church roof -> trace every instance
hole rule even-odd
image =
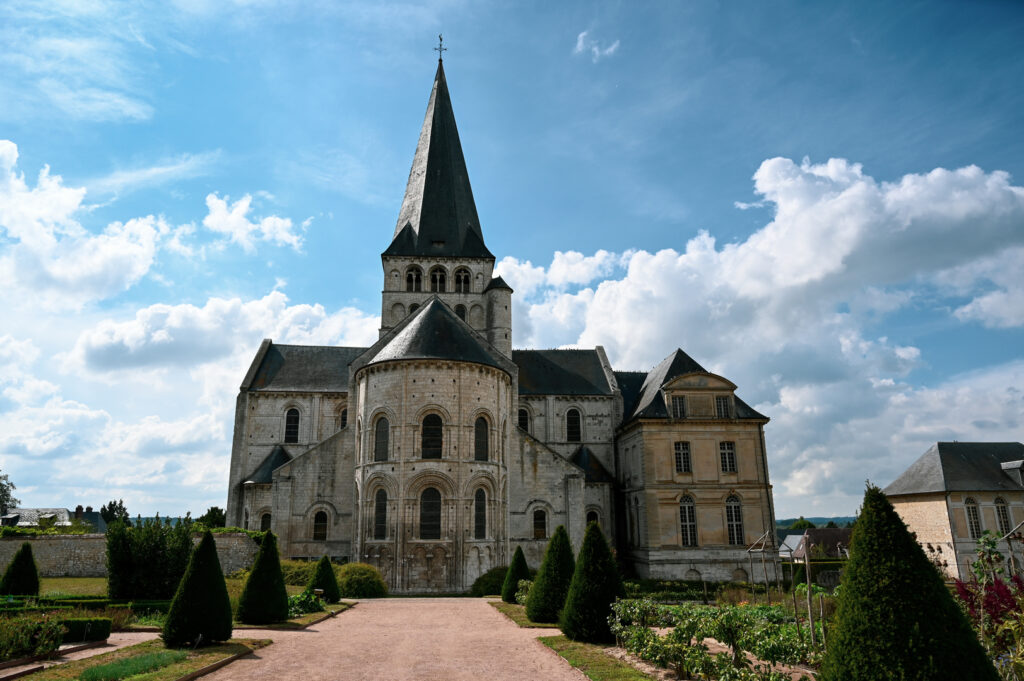
[[[245,482],[249,482],[259,484],[272,484],[272,471],[289,462],[292,458],[282,445],[276,445],[271,452],[248,478]]]
[[[609,384],[597,350],[562,349],[558,350],[513,350],[512,358],[519,368],[519,391],[521,395],[610,395],[614,392]]]
[[[585,474],[585,482],[594,483],[610,483],[615,482],[613,478],[601,463],[595,454],[586,446],[582,444],[570,458],[571,462],[581,468]]]
[[[1022,485],[1003,470],[1002,464],[1024,460],[1024,444],[1013,442],[990,443],[978,442],[938,442],[931,447],[892,483],[883,490],[888,495],[918,494],[953,491],[1021,491]]]
[[[484,290],[485,292],[494,289],[507,289],[511,291],[513,290],[504,280],[501,276],[495,276],[487,285]]]
[[[255,391],[302,391],[347,392],[349,384],[349,364],[368,348],[350,347],[280,345],[265,339],[242,388]]]
[[[435,295],[414,313],[405,326],[367,361],[366,365],[386,361],[420,359],[441,359],[476,363],[503,369],[502,364],[474,334],[471,328]]]
[[[418,256],[444,256],[493,258],[484,241],[465,163],[442,63],[439,62],[395,231],[393,241],[383,255]]]

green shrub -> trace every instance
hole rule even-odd
[[[268,533],[261,545],[249,576],[239,599],[237,614],[239,621],[251,624],[264,624],[286,620],[288,616],[288,598],[282,573],[277,549],[276,538],[272,533]]]
[[[313,577],[316,571],[317,563],[310,561],[284,560],[281,564],[283,576],[286,584],[296,586],[306,586]]]
[[[863,681],[887,678],[909,681],[933,681],[958,680],[994,681],[999,678],[967,620],[932,564],[880,489],[869,485],[851,538],[850,557],[843,572],[837,613],[828,638],[828,646],[818,678],[822,681]]]
[[[33,556],[30,542],[24,542],[14,556],[0,581],[0,594],[9,595],[24,595],[33,596],[38,595],[40,584],[38,572]]]
[[[67,618],[60,620],[66,631],[63,636],[63,642],[105,641],[110,635],[113,623],[111,618],[103,617],[82,617],[80,618]]]
[[[560,621],[561,630],[569,639],[595,643],[610,642],[614,640],[608,622],[612,604],[616,598],[624,596],[624,588],[615,562],[602,531],[596,523],[591,523],[586,531]]]
[[[515,597],[515,603],[525,607],[528,600],[530,591],[533,585],[532,579],[523,579],[518,582]]]
[[[85,669],[78,677],[80,681],[117,681],[160,669],[184,660],[188,654],[183,651],[160,651],[121,659],[102,665]]]
[[[306,590],[288,598],[288,617],[291,618],[314,612],[320,612],[325,610],[323,603],[312,591]]]
[[[171,599],[183,574],[193,547],[193,523],[187,515],[173,526],[168,518],[137,521],[134,528],[118,520],[107,526],[107,543],[108,594],[111,599]]]
[[[386,596],[387,586],[378,570],[373,566],[363,563],[349,563],[342,566],[338,572],[338,582],[341,598],[374,598]]]
[[[230,639],[232,631],[232,618],[231,605],[212,535],[208,530],[192,553],[186,570],[173,599],[163,628],[162,637],[166,647],[175,647],[205,645]]]
[[[507,603],[513,603],[517,601],[515,597],[519,582],[524,579],[529,579],[529,570],[521,546],[517,546],[511,563],[506,574],[501,591],[502,600]]]
[[[492,568],[477,578],[474,582],[470,590],[470,596],[479,597],[501,594],[508,569],[507,565]]]
[[[0,617],[0,662],[35,655],[48,656],[57,651],[61,644],[63,628],[59,620],[53,617],[45,616],[41,617]]]
[[[534,580],[526,605],[526,616],[534,622],[547,623],[558,622],[559,615],[564,605],[575,568],[575,561],[567,532],[563,526],[559,524],[550,540],[541,565]]]
[[[337,579],[331,562],[325,554],[317,563],[315,571],[307,586],[307,591],[312,591],[316,589],[321,589],[323,593],[322,597],[325,602],[330,603],[337,603],[341,597]]]

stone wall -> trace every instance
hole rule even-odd
[[[103,577],[107,576],[106,561],[106,539],[104,534],[86,534],[82,535],[48,535],[32,537],[8,537],[0,540],[0,569],[5,569],[22,543],[27,541],[31,544],[34,557],[41,577]],[[225,575],[242,568],[251,567],[259,547],[247,534],[214,534],[221,566]],[[198,535],[194,542],[200,541]]]

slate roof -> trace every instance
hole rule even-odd
[[[437,359],[470,362],[504,369],[500,361],[475,336],[471,328],[437,297],[433,296],[429,301],[416,311],[403,328],[368,361],[366,365],[387,361],[419,359]]]
[[[456,124],[442,63],[439,61],[424,121],[414,157],[393,240],[383,255],[422,256],[451,256],[493,258],[484,242]]]
[[[38,526],[40,517],[51,516],[55,516],[55,526],[66,526],[71,524],[71,512],[65,508],[9,508],[8,515],[15,515],[19,516],[17,526],[22,527],[34,527]]]
[[[268,343],[268,347],[252,379],[245,388],[256,391],[302,391],[347,392],[349,384],[349,364],[363,353],[368,348],[319,346],[285,345]]]
[[[506,289],[510,291],[513,291],[512,287],[507,284],[501,276],[494,276],[485,288],[484,292],[494,289]]]
[[[953,491],[1019,491],[1023,486],[1002,470],[1002,463],[1024,459],[1024,444],[1013,442],[992,443],[976,442],[938,442],[931,447],[892,483],[883,490],[888,495],[918,494]]]
[[[642,388],[647,376],[647,372],[625,371],[615,371],[614,374],[623,398],[623,405],[624,413],[627,417],[633,413],[641,393]]]
[[[799,544],[792,554],[793,560],[802,560],[805,556],[807,544],[811,544],[811,557],[812,561],[819,554],[815,547],[822,547],[825,556],[831,558],[842,558],[847,556],[844,552],[849,549],[853,528],[810,528],[805,531]]]
[[[585,474],[585,482],[590,483],[613,483],[614,479],[603,466],[596,455],[586,446],[582,444],[570,458],[571,462],[581,468]]]
[[[609,395],[614,394],[602,367],[599,353],[595,350],[566,349],[564,350],[513,350],[512,358],[519,368],[519,391],[521,395]]]
[[[272,471],[289,462],[292,458],[282,445],[276,445],[272,451],[248,478],[245,482],[249,482],[259,484],[272,484]]]

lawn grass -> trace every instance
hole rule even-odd
[[[107,597],[107,579],[103,577],[41,577],[40,582],[40,596],[63,595],[93,595],[99,597]]]
[[[538,637],[539,641],[553,650],[565,659],[568,663],[594,681],[649,681],[653,678],[626,663],[607,654],[597,645],[569,640],[563,635],[556,636]]]
[[[183,660],[134,678],[147,681],[174,681],[190,673],[234,655],[257,649],[270,644],[270,640],[240,639],[233,639],[221,644],[187,651],[187,657]],[[86,669],[116,663],[127,664],[124,660],[165,651],[161,640],[152,640],[107,653],[54,666],[32,675],[32,681],[72,681],[79,678]]]
[[[521,627],[528,628],[548,628],[559,629],[558,624],[552,623],[539,623],[529,620],[525,612],[525,606],[514,604],[506,603],[502,601],[488,601],[492,606]]]

